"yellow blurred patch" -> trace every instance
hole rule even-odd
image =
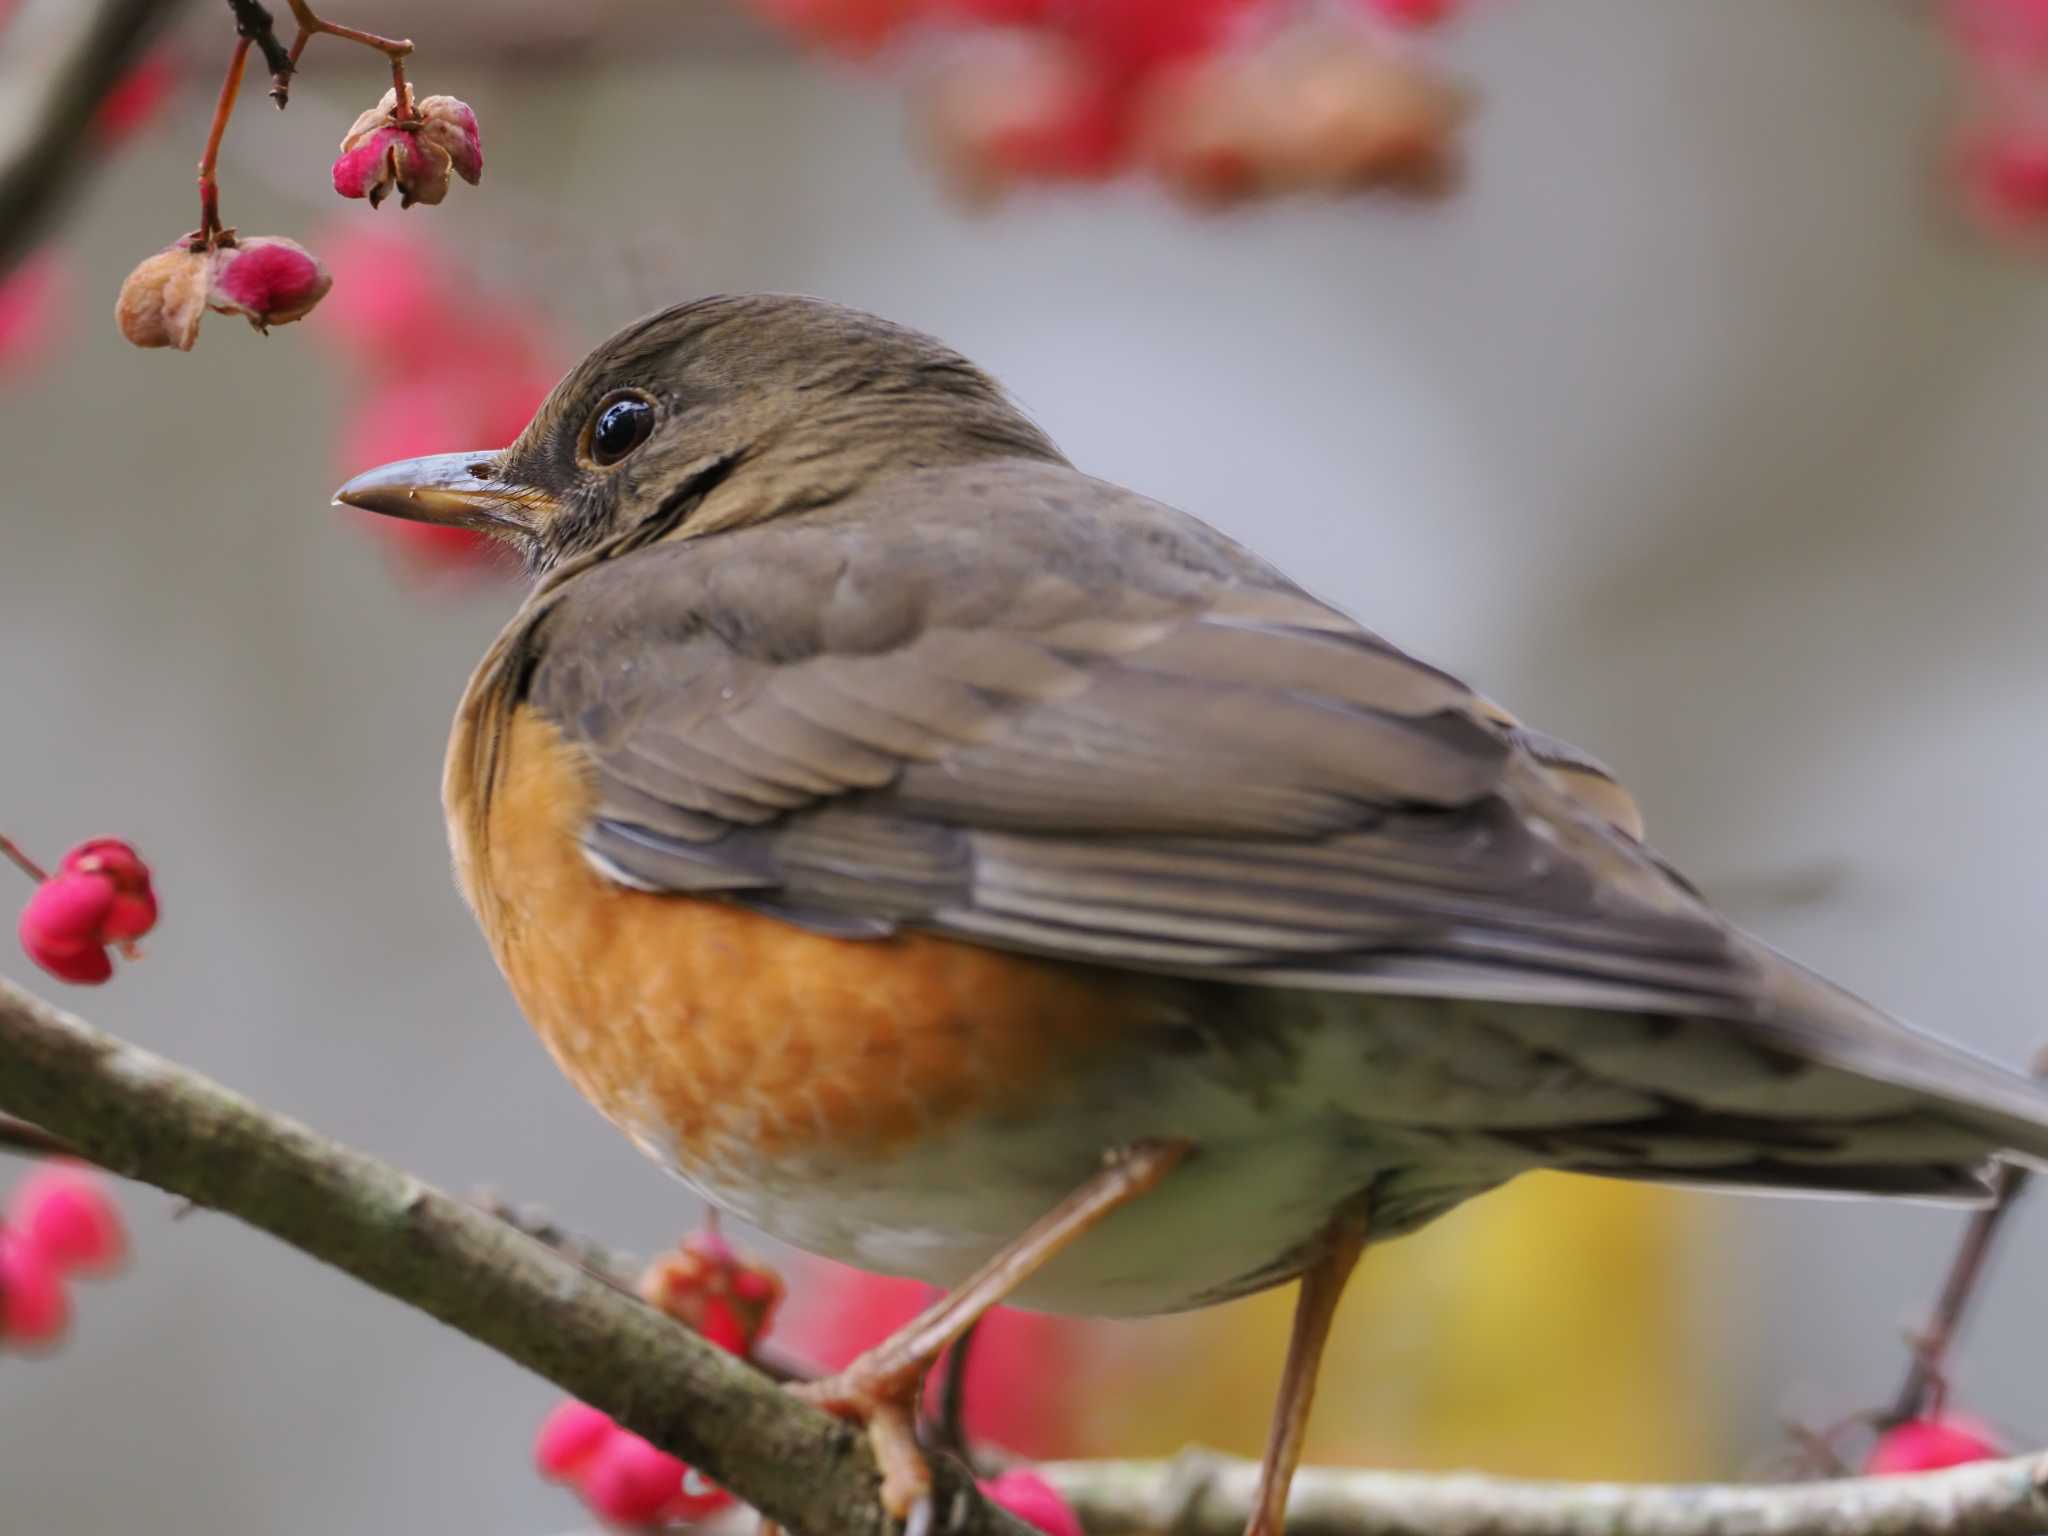
[[[1307,1450],[1309,1461],[1428,1468],[1471,1467],[1504,1474],[1632,1479],[1684,1478],[1709,1474],[1720,1462],[1719,1415],[1709,1400],[1684,1303],[1683,1265],[1700,1240],[1701,1201],[1649,1186],[1544,1173],[1474,1201],[1421,1233],[1369,1251],[1345,1299],[1325,1366]],[[1168,1454],[1190,1440],[1253,1456],[1263,1443],[1295,1293],[1291,1286],[1226,1307],[1128,1330],[1109,1351],[1089,1392],[1092,1441],[1122,1455]]]

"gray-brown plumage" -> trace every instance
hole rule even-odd
[[[343,491],[375,509],[492,527],[524,550],[540,581],[472,683],[450,756],[449,809],[463,878],[523,1002],[578,1083],[645,1147],[744,1215],[837,1256],[951,1283],[1057,1198],[1119,1140],[1187,1140],[1197,1156],[1019,1294],[1075,1310],[1145,1311],[1208,1300],[1316,1267],[1324,1228],[1365,1200],[1373,1237],[1402,1231],[1530,1166],[1683,1182],[1926,1195],[1974,1194],[1993,1155],[2048,1156],[2048,1103],[2030,1082],[1898,1024],[1734,930],[1639,840],[1634,805],[1589,757],[1525,729],[1449,675],[1407,656],[1199,521],[1074,469],[986,376],[932,339],[811,299],[714,299],[668,311],[613,338],[567,378],[510,450],[392,466]],[[991,951],[1022,956],[978,991],[941,986],[855,1027],[917,965],[937,976]],[[659,1062],[719,1041],[722,1101],[661,1075]],[[912,1123],[847,1132],[830,1095],[852,1083]],[[1059,1040],[987,1081],[1001,1030]],[[771,1002],[727,1000],[721,971],[746,955]],[[526,825],[558,805],[572,870]],[[1103,1007],[1018,1002],[1070,983]],[[780,1131],[779,1105],[808,1093],[809,1130]],[[966,1059],[959,1074],[919,1074],[940,1046]]]

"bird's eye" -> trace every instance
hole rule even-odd
[[[651,402],[639,395],[627,395],[610,400],[601,406],[589,429],[588,450],[591,460],[599,466],[608,466],[618,462],[642,444],[650,434],[654,423],[655,411]]]

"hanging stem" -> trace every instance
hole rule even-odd
[[[239,36],[218,98],[210,131],[198,169],[198,180],[201,208],[201,225],[194,238],[196,248],[199,243],[212,244],[222,228],[219,212],[219,192],[216,173],[220,148],[238,96],[252,39]]]
[[[395,39],[327,21],[316,14],[306,0],[286,0],[299,30],[289,50],[289,59],[294,67],[313,37],[327,34],[384,53],[390,62],[396,102],[395,119],[403,121],[416,115],[410,102],[403,62],[415,47],[409,39]],[[281,76],[273,93],[283,104],[280,92],[284,81]]]
[[[0,833],[0,854],[9,860],[31,879],[39,885],[49,878],[47,872],[11,839]]]

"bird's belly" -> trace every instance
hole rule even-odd
[[[676,1170],[719,1206],[787,1242],[841,1262],[946,1286],[956,1284],[1075,1189],[1100,1162],[1102,1151],[1128,1139],[1128,1119],[1119,1124],[976,1125],[878,1167],[790,1168],[736,1181],[686,1169]],[[1313,1130],[1246,1141],[1205,1143],[1156,1190],[1115,1214],[1051,1262],[1015,1295],[1014,1304],[1038,1310],[1102,1317],[1154,1315],[1199,1305],[1290,1278],[1325,1227],[1342,1195],[1371,1184],[1372,1160]]]
[[[1511,1172],[1482,1138],[1384,1111],[1439,1098],[1442,1087],[1372,1057],[1373,1010],[1413,1004],[1246,991],[1043,960],[914,933],[871,942],[831,938],[722,902],[632,891],[598,875],[579,851],[587,797],[553,729],[524,714],[513,723],[484,848],[457,847],[472,902],[523,1010],[574,1085],[646,1152],[733,1213],[796,1245],[867,1268],[953,1283],[1086,1181],[1110,1149],[1146,1138],[1187,1139],[1198,1151],[1155,1192],[1114,1214],[1019,1293],[1022,1305],[1103,1315],[1142,1314],[1193,1305],[1287,1278],[1340,1205],[1371,1186],[1378,1237],[1406,1230]],[[1428,1028],[1437,1073],[1459,1054],[1456,1029]]]

